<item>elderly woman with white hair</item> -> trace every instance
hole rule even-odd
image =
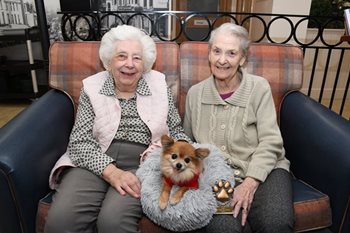
[[[208,58],[212,75],[206,79],[190,88],[187,95],[184,124],[185,132],[195,141],[199,143],[210,143],[216,145],[221,151],[231,168],[236,180],[236,186],[232,198],[233,217],[229,215],[216,215],[206,228],[206,232],[214,233],[219,232],[242,232],[248,224],[252,232],[281,233],[293,232],[294,222],[291,177],[289,170],[290,162],[286,159],[281,135],[276,118],[276,112],[269,83],[265,78],[248,73],[243,67],[247,58],[250,42],[248,38],[248,33],[244,27],[231,23],[226,23],[212,31],[209,41],[209,54]]]
[[[140,155],[144,155],[160,145],[160,135],[168,134],[175,139],[191,141],[185,134],[170,90],[165,81],[165,75],[151,69],[156,59],[156,47],[154,41],[140,29],[125,24],[112,29],[103,36],[99,50],[100,58],[106,70],[86,78],[83,82],[75,123],[71,135],[67,151],[56,164],[51,174],[51,187],[57,190],[55,194],[53,203],[49,211],[45,229],[45,233],[84,232],[96,232],[102,233],[119,232],[138,232],[138,223],[142,215],[140,196],[141,184],[135,174],[140,162]],[[60,169],[62,165],[66,166],[64,170]]]

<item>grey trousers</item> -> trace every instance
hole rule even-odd
[[[294,232],[294,216],[292,194],[291,174],[283,169],[276,169],[271,172],[266,181],[260,184],[254,196],[253,202],[249,213],[246,226],[243,228],[241,225],[241,213],[236,219],[231,215],[215,215],[210,223],[203,230],[203,232],[212,233],[233,232],[276,233],[289,233]]]
[[[90,233],[98,231],[100,233],[115,233],[138,232],[138,223],[142,215],[142,210],[140,200],[127,195],[123,196],[100,177],[85,169],[79,168],[68,168],[64,173],[56,193],[51,207],[49,211],[45,227],[45,233]],[[140,144],[116,141],[114,141],[106,153],[116,160],[119,168],[135,172],[139,164],[139,154],[143,152],[147,147]]]

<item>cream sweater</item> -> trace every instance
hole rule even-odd
[[[244,179],[247,175],[263,182],[272,170],[276,168],[282,168],[288,171],[290,163],[285,157],[285,152],[283,146],[283,142],[276,117],[276,112],[269,83],[266,79],[243,72],[243,78],[240,86],[232,96],[225,100],[222,100],[215,86],[213,76],[191,87],[187,94],[184,124],[185,132],[195,141],[199,143],[208,143],[216,145],[223,153],[228,163],[232,166],[235,176]]]

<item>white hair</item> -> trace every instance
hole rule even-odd
[[[239,25],[231,23],[224,23],[217,28],[212,31],[208,42],[210,47],[212,46],[216,36],[219,33],[224,33],[233,36],[237,37],[240,41],[240,48],[242,52],[245,57],[247,56],[250,44],[249,35],[246,29],[243,27]]]
[[[144,64],[144,73],[150,71],[156,59],[156,47],[155,43],[152,38],[143,31],[138,28],[128,25],[121,25],[111,29],[102,37],[100,46],[99,51],[99,55],[105,69],[109,69],[108,68],[110,61],[114,55],[115,51],[116,44],[117,41],[136,40],[140,42],[143,49],[143,53],[142,57]]]

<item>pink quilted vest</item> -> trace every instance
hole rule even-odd
[[[95,122],[93,126],[93,136],[100,145],[103,152],[105,152],[109,147],[116,133],[119,126],[121,114],[121,110],[118,99],[113,96],[107,96],[99,93],[99,91],[108,77],[108,71],[103,71],[83,80],[84,91],[89,97],[95,113]],[[142,156],[156,148],[161,146],[160,141],[161,135],[170,133],[167,126],[168,108],[167,85],[165,79],[165,75],[157,71],[151,70],[151,71],[143,75],[152,94],[149,96],[137,95],[137,109],[141,119],[147,125],[151,132],[151,145],[140,155]],[[70,159],[66,151],[56,163],[50,174],[49,183],[51,188],[54,189],[57,187],[57,178],[64,167],[73,167],[75,166]]]

